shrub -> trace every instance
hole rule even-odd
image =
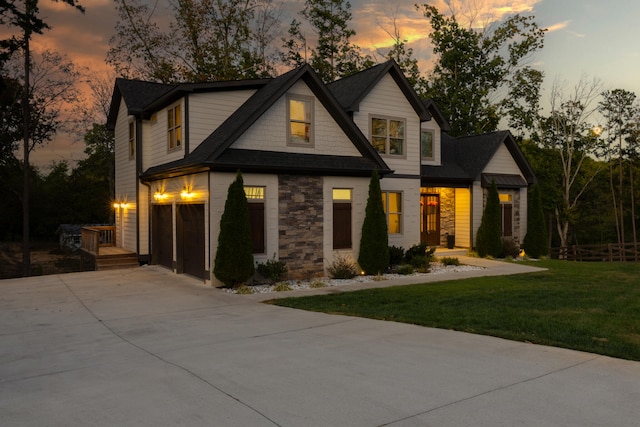
[[[503,238],[503,254],[505,257],[518,258],[520,251],[520,247],[516,243],[514,239],[510,237],[505,237],[507,238]]]
[[[288,282],[280,282],[276,284],[273,289],[276,292],[281,292],[290,291],[292,290]]]
[[[405,252],[403,247],[390,246],[389,249],[390,260],[389,264],[393,266],[401,264],[404,258]]]
[[[382,202],[382,195],[377,170],[374,170],[370,182],[364,221],[362,227],[358,264],[366,274],[375,274],[384,272],[389,265],[389,259],[388,234],[385,214]]]
[[[266,263],[258,263],[257,268],[258,273],[271,282],[275,282],[279,281],[282,277],[288,270],[285,262],[281,261],[275,259],[275,253],[273,258],[266,261]]]
[[[429,264],[434,258],[435,248],[428,249],[426,242],[425,243],[417,244],[411,247],[406,251],[404,256],[405,262],[411,265],[417,269],[427,269],[428,271]]]
[[[542,204],[541,194],[538,185],[534,185],[529,197],[528,212],[528,222],[527,233],[524,238],[523,243],[523,247],[527,255],[533,258],[539,258],[549,254],[549,246],[546,226]]]
[[[236,289],[236,293],[241,295],[248,294],[253,294],[254,292],[252,288],[246,285],[241,285]]]
[[[239,171],[235,180],[229,187],[224,210],[220,222],[220,230],[214,268],[214,275],[229,288],[244,282],[253,276],[255,270],[252,252],[252,243],[249,219],[248,205],[244,191],[243,179]]]
[[[441,263],[445,266],[457,266],[462,265],[457,257],[442,257],[440,260]]]
[[[331,278],[336,279],[350,279],[356,276],[358,273],[357,265],[351,258],[342,256],[338,254],[336,255],[332,264],[327,268]]]
[[[480,257],[485,257],[488,255],[496,258],[501,256],[503,248],[502,237],[502,230],[500,212],[500,203],[497,188],[494,179],[489,190],[486,203],[481,221],[481,224],[478,230],[476,240],[476,249]]]
[[[408,264],[402,264],[397,267],[396,272],[397,274],[404,275],[409,275],[414,273],[414,268],[412,265]]]
[[[327,286],[324,282],[320,281],[315,281],[311,283],[310,283],[309,287],[312,288],[323,288]]]

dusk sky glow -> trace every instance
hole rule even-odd
[[[601,79],[605,88],[621,88],[640,94],[640,43],[640,26],[637,22],[640,17],[640,3],[635,0],[561,0],[456,0],[455,4],[462,9],[471,2],[480,12],[476,22],[499,19],[514,13],[530,13],[534,15],[539,26],[548,30],[543,51],[531,58],[531,64],[545,72],[545,81],[542,105],[548,104],[549,89],[554,80],[561,79],[570,85],[578,81],[582,75]],[[50,48],[66,55],[79,66],[88,67],[94,74],[107,70],[105,58],[117,19],[113,0],[81,0],[80,4],[86,7],[86,14],[81,14],[64,4],[43,0],[40,4],[41,15],[53,28],[33,38],[32,46],[35,51]],[[379,60],[391,41],[384,29],[391,29],[390,16],[396,15],[402,37],[408,40],[420,62],[422,73],[429,72],[431,65],[431,52],[428,21],[415,7],[416,1],[352,0],[352,27],[358,33],[352,41],[366,51],[376,55]],[[71,163],[83,158],[84,143],[74,142],[67,135],[58,135],[55,140],[43,147],[37,148],[32,155],[32,162],[39,166],[47,166],[53,161],[67,160]],[[280,33],[284,36],[295,12],[303,7],[303,1],[285,0]],[[447,10],[444,0],[431,1],[442,11]]]

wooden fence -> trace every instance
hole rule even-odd
[[[100,247],[115,246],[115,234],[116,226],[91,226],[89,227],[83,227],[81,231],[82,249],[98,256]]]
[[[638,251],[638,244],[631,243],[622,245],[615,243],[610,244],[588,245],[573,245],[569,247],[551,248],[551,257],[555,259],[562,259],[572,261],[592,261],[617,262],[621,261],[625,262],[636,262],[640,260],[640,255]]]

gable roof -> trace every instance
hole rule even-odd
[[[422,101],[425,106],[433,118],[435,119],[441,130],[445,132],[450,131],[450,126],[448,122],[442,113],[438,108],[433,100],[434,99],[423,99]]]
[[[221,125],[190,153],[181,159],[151,168],[142,175],[143,181],[190,173],[195,170],[223,170],[236,169],[259,171],[275,170],[289,166],[288,170],[296,169],[300,172],[341,175],[348,174],[369,175],[374,169],[378,169],[381,175],[392,172],[362,133],[348,116],[309,65],[304,65],[269,81],[228,117]],[[230,146],[259,119],[279,99],[298,81],[304,81],[364,158],[340,156],[301,155],[287,152],[266,152],[254,150],[231,150]],[[315,165],[312,158],[318,160]],[[255,161],[262,158],[262,163]]]
[[[107,129],[113,129],[115,125],[121,102],[123,98],[127,107],[129,115],[138,115],[143,111],[148,104],[174,89],[176,85],[170,85],[166,84],[117,78],[115,84],[108,115],[107,124]]]
[[[107,122],[107,127],[113,130],[122,98],[124,98],[129,114],[143,118],[148,119],[152,113],[174,102],[189,93],[193,93],[219,91],[245,89],[257,89],[267,84],[272,79],[259,79],[232,81],[168,84],[117,78],[115,84]]]
[[[331,83],[327,85],[340,104],[349,114],[359,110],[360,103],[387,73],[392,77],[416,112],[421,121],[427,121],[431,119],[431,115],[426,107],[404,75],[397,63],[393,59],[384,63],[377,65]]]
[[[501,145],[504,144],[519,168],[528,185],[536,182],[536,178],[530,165],[517,145],[510,131],[497,131],[484,134],[454,138],[444,133],[442,134],[441,149],[441,166],[421,165],[421,174],[423,183],[430,185],[440,184],[445,185],[468,185],[474,181],[480,179],[482,173]],[[510,185],[516,183],[510,177]]]

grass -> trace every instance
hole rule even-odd
[[[510,276],[490,277],[358,291],[346,293],[274,300],[272,304],[308,310],[394,321],[461,331],[578,350],[632,360],[640,360],[640,263],[582,263],[547,260],[531,264],[550,269],[544,272]]]

